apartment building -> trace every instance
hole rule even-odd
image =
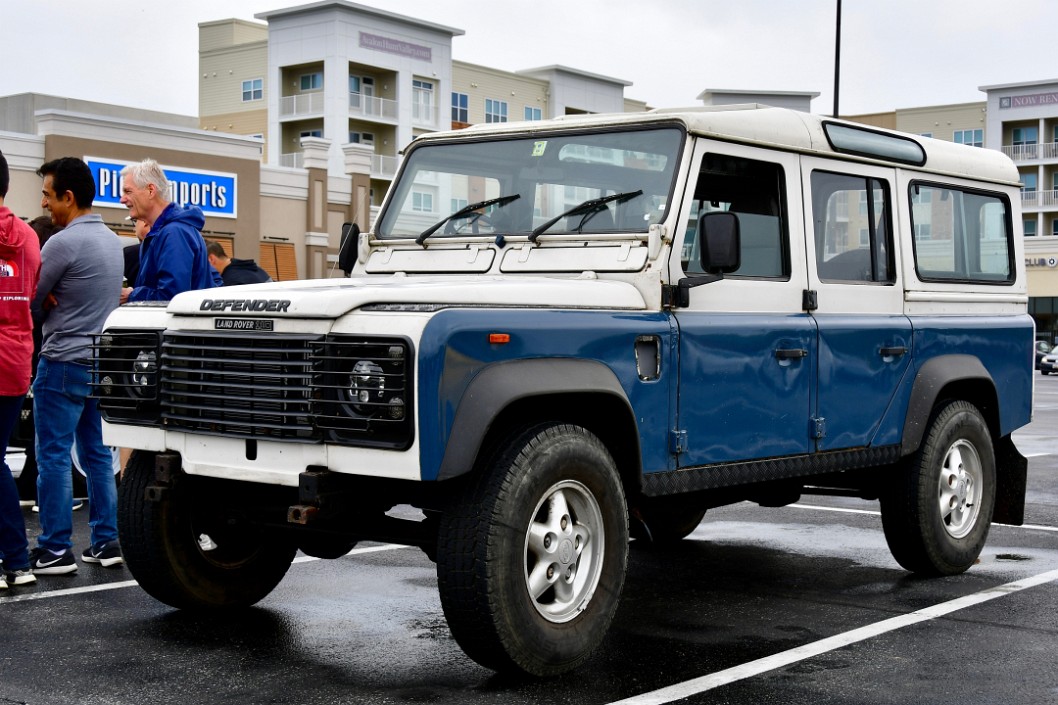
[[[261,137],[265,142],[264,159],[268,165],[291,168],[305,167],[304,140],[324,140],[328,155],[327,172],[344,176],[359,162],[368,164],[372,206],[378,206],[398,168],[400,150],[420,134],[486,122],[539,120],[565,114],[647,110],[647,104],[624,97],[628,81],[556,65],[513,72],[452,60],[452,39],[465,34],[462,30],[342,0],[323,1],[256,14],[259,22],[231,19],[200,23],[200,127],[208,130]]]

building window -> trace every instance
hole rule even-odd
[[[1025,128],[1014,128],[1012,131],[1013,145],[1018,146],[1038,144],[1038,128],[1034,127],[1027,127]]]
[[[1036,236],[1037,222],[1035,218],[1027,218],[1023,220],[1023,231],[1025,236]]]
[[[1058,236],[1058,219],[1055,219],[1052,223],[1052,236]]]
[[[932,138],[933,136],[932,132],[924,132],[918,134],[923,137]]]
[[[306,74],[300,76],[300,91],[306,91],[319,90],[323,88],[322,79],[322,72],[314,72],[316,73]]]
[[[452,92],[451,97],[452,122],[469,123],[468,110],[468,95],[464,93]]]
[[[1022,192],[1025,194],[1037,192],[1037,174],[1033,173],[1022,174]]]
[[[499,123],[508,121],[508,102],[491,99],[485,99],[485,123]]]
[[[355,131],[350,131],[348,135],[350,144],[361,144],[370,146],[374,146],[374,134],[372,133]]]
[[[412,192],[412,210],[418,212],[433,212],[433,196],[431,193],[417,192]]]
[[[528,121],[537,121],[542,120],[542,112],[541,108],[525,106],[524,111],[524,119]]]
[[[983,129],[969,129],[965,130],[958,130],[954,131],[954,142],[960,144],[978,147],[983,147]]]
[[[450,201],[450,212],[455,212],[461,209],[466,207],[469,203],[467,199],[452,198]],[[1055,221],[1058,223],[1058,220]]]
[[[433,114],[434,98],[434,87],[432,83],[427,81],[416,79],[412,81],[412,97],[413,119],[419,122],[433,123],[435,119]]]
[[[263,79],[257,78],[258,79],[247,80],[242,82],[242,101],[247,102],[259,100],[263,100]]]
[[[300,132],[299,135],[300,138],[311,137],[322,138],[322,130],[318,129],[314,129],[312,130],[305,130]]]

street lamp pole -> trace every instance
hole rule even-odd
[[[836,20],[835,68],[834,71],[834,91],[833,118],[839,118],[839,91],[840,69],[841,28],[842,0],[836,0],[837,5]]]

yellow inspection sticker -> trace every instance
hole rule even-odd
[[[538,157],[543,156],[546,150],[547,145],[547,141],[538,141],[534,143],[532,154],[533,157]]]

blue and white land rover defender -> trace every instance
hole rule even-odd
[[[122,306],[97,339],[95,382],[109,444],[135,449],[120,489],[120,533],[128,568],[150,595],[181,609],[255,604],[279,583],[298,551],[325,559],[342,556],[361,540],[419,545],[436,563],[442,606],[454,637],[470,657],[489,668],[548,676],[577,667],[604,638],[622,591],[630,537],[656,543],[680,540],[697,527],[707,509],[746,500],[777,507],[818,492],[880,500],[885,536],[900,566],[924,575],[957,575],[976,562],[992,522],[1022,523],[1027,465],[1010,436],[1031,419],[1033,326],[1026,304],[1018,172],[1003,154],[772,108],[740,106],[486,125],[416,138],[370,232],[353,232],[343,253],[352,277],[187,292],[165,306]]]

